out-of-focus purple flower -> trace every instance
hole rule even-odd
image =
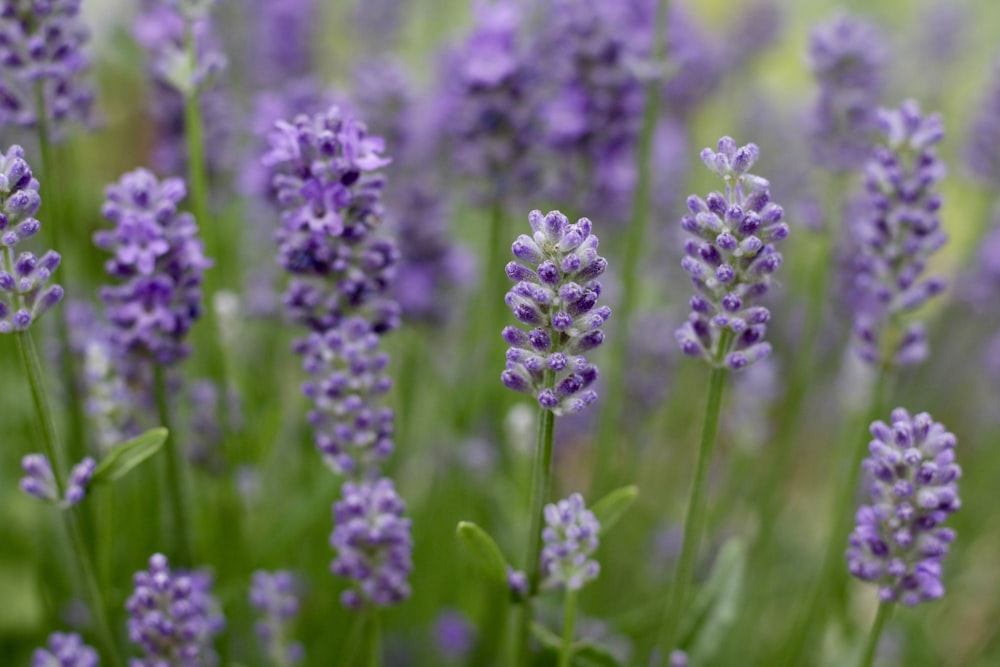
[[[876,111],[884,86],[883,70],[887,52],[884,38],[875,25],[847,14],[839,14],[814,28],[811,34],[808,58],[809,65],[819,85],[819,94],[811,121],[810,132],[814,159],[819,166],[832,171],[847,171],[859,169],[867,158],[872,147],[872,136],[876,128]]]
[[[66,122],[89,123],[94,97],[93,90],[83,79],[90,62],[83,50],[90,34],[80,18],[81,0],[7,0],[0,4],[0,125],[14,125],[22,127],[35,127],[38,121],[38,90],[41,90],[45,119],[57,129]]]
[[[519,601],[526,599],[530,593],[530,588],[527,576],[524,571],[514,569],[508,565],[507,568],[507,580],[508,588],[514,600]]]
[[[687,653],[682,650],[676,649],[670,653],[669,660],[669,667],[688,667],[689,661]]]
[[[970,133],[967,139],[965,150],[965,162],[971,174],[984,183],[995,188],[1000,185],[1000,59],[998,59],[992,79],[984,91],[984,97],[977,107],[979,111],[973,120]]]
[[[37,234],[41,223],[33,217],[40,206],[39,183],[33,176],[30,166],[24,159],[24,150],[15,144],[4,154],[0,154],[0,334],[25,330],[36,320],[61,301],[64,291],[60,285],[47,285],[52,273],[58,268],[61,260],[59,253],[51,250],[38,257],[27,251],[15,256],[14,249],[21,241]]]
[[[589,388],[598,376],[598,369],[583,355],[601,344],[605,337],[601,328],[612,312],[608,306],[596,306],[602,290],[599,278],[606,268],[607,261],[597,254],[599,239],[591,233],[592,222],[584,217],[572,225],[561,212],[552,211],[545,215],[536,209],[528,214],[533,236],[520,235],[511,247],[516,260],[507,264],[506,273],[515,284],[504,298],[519,323],[532,328],[528,331],[510,325],[503,329],[502,335],[508,345],[506,368],[501,375],[502,382],[510,389],[534,396],[540,405],[558,415],[581,411],[597,399],[596,393]]]
[[[904,328],[899,321],[902,315],[919,307],[947,287],[944,277],[923,277],[929,257],[946,243],[947,238],[940,225],[941,196],[938,185],[946,173],[945,165],[936,155],[935,145],[943,138],[942,120],[939,114],[923,115],[916,101],[908,100],[897,110],[879,110],[879,123],[885,143],[876,148],[866,167],[865,175],[867,206],[854,231],[856,238],[855,274],[858,294],[854,328],[856,349],[864,360],[878,366],[915,364],[925,359],[928,353],[926,337],[922,323],[911,323]],[[901,333],[889,338],[898,327]]]
[[[665,80],[661,90],[664,111],[675,118],[688,119],[718,86],[724,73],[723,51],[709,39],[704,28],[692,17],[689,9],[679,2],[671,2],[668,8],[667,35],[667,58],[672,72]]]
[[[585,507],[581,494],[573,494],[567,498],[546,506],[544,510],[546,525],[542,532],[543,546],[541,553],[542,588],[549,589],[557,588],[577,592],[584,584],[597,578],[600,570],[599,562],[591,559],[599,544],[600,524],[592,512]]]
[[[399,34],[404,24],[410,4],[405,0],[354,0],[354,6],[352,14],[353,23],[362,38],[360,42],[367,51],[374,54],[380,54],[391,49],[398,40]]]
[[[191,408],[190,434],[186,450],[186,457],[195,465],[203,469],[214,472],[220,472],[223,468],[219,449],[223,438],[223,432],[218,417],[219,396],[216,384],[211,380],[203,379],[192,383],[189,390],[189,397]]]
[[[93,458],[87,457],[73,467],[62,499],[60,500],[50,461],[47,456],[39,454],[30,454],[22,457],[22,466],[25,476],[20,481],[20,488],[26,493],[42,500],[59,503],[61,507],[68,508],[77,505],[85,496],[96,468],[96,463]]]
[[[884,602],[898,601],[910,606],[942,597],[945,591],[941,581],[941,562],[955,538],[955,531],[942,525],[949,515],[961,507],[957,483],[962,470],[955,462],[956,437],[924,412],[912,417],[905,409],[898,408],[892,412],[891,425],[878,420],[871,425],[873,439],[869,446],[871,456],[862,464],[870,482],[871,505],[862,505],[856,514],[857,525],[850,537],[846,556],[851,575],[879,584],[879,597]]]
[[[299,612],[299,598],[296,579],[290,571],[280,571],[270,572],[259,570],[254,572],[249,597],[251,605],[263,616],[255,625],[255,630],[267,654],[273,657],[275,664],[284,665],[298,665],[304,658],[304,646],[299,642],[290,642],[288,636],[291,624]]]
[[[184,182],[176,177],[160,181],[148,170],[138,169],[124,175],[117,183],[108,186],[102,213],[106,219],[115,224],[115,229],[95,232],[94,245],[114,253],[104,266],[109,275],[122,281],[119,285],[103,287],[100,294],[105,304],[108,321],[113,328],[112,341],[123,356],[148,358],[160,364],[174,364],[190,354],[186,338],[192,325],[202,314],[202,289],[203,273],[212,263],[203,256],[203,247],[194,218],[189,213],[178,213],[177,206],[187,193]]]
[[[400,62],[384,58],[373,58],[363,61],[354,71],[354,82],[352,100],[366,120],[367,126],[375,133],[384,138],[386,145],[393,155],[405,154],[415,132],[425,130],[414,127],[413,117],[415,98],[411,78]]]
[[[993,226],[979,242],[979,250],[976,263],[963,277],[959,287],[962,297],[976,310],[981,313],[995,310],[996,299],[1000,296],[1000,216],[994,216]]]
[[[475,628],[464,614],[455,610],[447,610],[440,613],[434,623],[433,631],[435,642],[439,652],[446,658],[450,660],[459,660],[466,656],[472,648],[475,637]]]
[[[338,553],[331,565],[333,574],[352,580],[353,587],[343,593],[341,600],[345,607],[357,609],[367,606],[383,607],[398,604],[410,596],[410,587],[407,580],[413,567],[411,554],[412,550],[411,521],[404,517],[405,505],[396,493],[392,482],[388,477],[356,484],[348,482],[342,487],[342,498],[333,507],[335,527],[330,539],[331,546]]]
[[[214,664],[216,657],[211,645],[214,637],[221,632],[225,624],[219,605],[211,593],[211,577],[203,573],[171,571],[167,557],[155,553],[150,559],[148,571],[138,571],[134,577],[134,591],[125,604],[128,612],[128,632],[130,640],[142,649],[145,655],[130,661],[131,667],[201,667],[206,664]]]
[[[32,654],[31,667],[99,667],[99,656],[94,649],[86,645],[78,634],[55,632],[48,637],[47,648],[36,649]]]
[[[693,194],[686,200],[690,213],[681,218],[681,228],[688,233],[682,266],[690,275],[698,293],[690,301],[692,311],[686,323],[675,334],[684,354],[704,359],[714,366],[738,370],[769,356],[771,345],[763,340],[770,315],[768,310],[756,302],[769,290],[771,274],[780,267],[783,258],[774,245],[788,236],[789,228],[783,221],[783,209],[770,200],[769,185],[766,180],[748,172],[759,157],[759,150],[754,143],[739,147],[731,137],[723,137],[718,144],[718,152],[705,148],[700,155],[710,170],[726,182],[725,195],[716,190],[703,199]]]
[[[722,54],[723,70],[731,70],[743,65],[774,44],[782,29],[783,16],[781,6],[774,0],[756,0],[741,7],[734,23],[727,30],[721,46]]]
[[[250,77],[260,87],[279,87],[292,80],[307,76],[314,67],[317,34],[321,24],[320,18],[321,3],[316,0],[251,0],[247,4],[247,16],[250,21],[250,38],[247,42],[248,50],[247,62],[251,68]]]

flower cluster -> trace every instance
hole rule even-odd
[[[971,173],[985,184],[995,187],[1000,183],[1000,61],[998,61],[991,81],[986,89],[984,98],[978,107],[979,111],[973,122],[972,129],[967,141],[965,152],[965,161]]]
[[[810,35],[809,64],[821,88],[811,121],[810,134],[815,161],[823,167],[837,171],[859,169],[870,152],[871,136],[875,129],[876,110],[883,90],[883,68],[887,55],[885,40],[874,25],[846,14],[841,14],[816,27]]]
[[[90,64],[82,49],[90,36],[80,17],[81,0],[8,0],[0,4],[0,125],[35,126],[40,112],[45,114],[45,121],[58,124],[68,121],[89,122],[94,96],[90,87],[82,79]],[[41,103],[45,108],[39,109],[37,91],[39,87],[42,93]]]
[[[764,358],[770,353],[770,345],[763,340],[770,315],[768,310],[756,302],[769,290],[771,274],[781,266],[782,258],[773,245],[787,237],[790,228],[782,221],[783,209],[771,200],[767,181],[748,172],[759,157],[759,149],[753,143],[739,147],[731,137],[724,137],[718,141],[718,152],[705,148],[700,157],[710,170],[726,182],[725,196],[716,190],[703,199],[694,195],[688,198],[687,205],[690,212],[681,219],[681,228],[692,236],[686,242],[682,267],[689,273],[698,292],[690,301],[692,311],[686,323],[677,331],[676,336],[684,354],[707,360],[712,365],[738,370]]]
[[[35,650],[32,656],[31,667],[99,667],[99,658],[97,652],[92,648],[86,645],[78,634],[55,632],[49,636],[46,649],[40,648]]]
[[[275,664],[286,665],[294,665],[300,663],[304,657],[304,648],[300,642],[288,642],[288,627],[299,611],[299,602],[295,577],[291,572],[283,571],[270,572],[259,570],[254,572],[249,597],[252,606],[264,616],[255,625],[255,630],[267,654],[275,657]]]
[[[148,170],[138,169],[124,175],[119,182],[108,187],[102,213],[107,220],[115,224],[115,229],[97,231],[94,236],[95,245],[114,254],[104,265],[108,274],[123,281],[119,285],[103,287],[100,294],[106,308],[107,319],[113,328],[112,341],[122,354],[150,358],[159,364],[173,364],[190,354],[185,340],[190,329],[202,313],[202,286],[204,270],[212,264],[203,254],[203,247],[194,218],[189,213],[178,213],[177,206],[186,194],[184,182],[176,177],[161,182]]]
[[[597,254],[598,238],[591,233],[593,223],[584,217],[572,225],[561,212],[553,211],[545,215],[536,209],[528,214],[533,236],[520,235],[511,248],[517,260],[507,264],[506,273],[515,284],[504,298],[518,321],[533,328],[527,331],[512,326],[504,327],[502,334],[508,345],[506,370],[500,375],[504,385],[513,390],[535,396],[541,406],[559,415],[582,410],[596,399],[596,393],[589,388],[597,378],[599,370],[582,355],[603,343],[605,333],[600,329],[612,313],[608,306],[596,307],[602,288],[597,279],[605,270],[608,262]]]
[[[149,560],[149,571],[138,571],[134,577],[134,591],[127,601],[126,608],[129,614],[128,631],[130,640],[143,649],[145,657],[131,661],[132,667],[160,667],[165,664],[174,667],[201,667],[216,659],[210,643],[224,626],[218,603],[210,593],[211,578],[201,573],[172,572],[167,558],[160,554],[154,554]]]
[[[546,524],[542,534],[544,544],[541,555],[542,588],[564,588],[569,591],[577,591],[586,583],[597,578],[600,568],[598,562],[590,558],[598,547],[600,524],[592,512],[586,508],[581,494],[573,494],[567,498],[546,506],[544,512]]]
[[[865,581],[876,582],[879,586],[879,598],[885,602],[899,601],[910,606],[943,596],[940,563],[955,537],[954,530],[941,526],[948,516],[961,507],[957,483],[962,471],[955,461],[956,437],[925,413],[912,416],[903,408],[892,411],[891,425],[878,420],[870,426],[874,438],[868,447],[872,455],[864,461],[863,468],[870,479],[872,504],[862,506],[857,513],[857,525],[850,537],[846,556],[851,574]]]
[[[0,247],[0,334],[25,330],[37,319],[62,299],[64,292],[60,285],[47,285],[52,273],[58,268],[62,257],[56,252],[51,250],[38,257],[28,251],[15,256],[14,249],[21,241],[38,233],[41,224],[33,217],[40,206],[39,183],[33,176],[29,165],[24,159],[24,150],[15,144],[4,154],[0,154]]]
[[[396,604],[410,596],[410,589],[407,579],[413,567],[411,558],[412,544],[410,520],[402,517],[406,507],[397,494],[391,480],[383,478],[374,481],[343,484],[342,497],[333,507],[335,528],[329,540],[338,557],[330,564],[334,574],[353,580],[354,587],[344,592],[341,599],[346,607],[355,609],[370,605],[378,607]]]
[[[22,469],[26,475],[19,481],[22,491],[39,499],[57,503],[64,508],[71,507],[81,502],[85,496],[97,466],[93,458],[87,457],[73,467],[62,499],[60,500],[58,486],[48,457],[40,454],[29,454],[22,457]]]
[[[315,0],[250,0],[247,14],[251,22],[252,38],[247,41],[247,65],[255,81],[262,87],[279,86],[290,80],[299,79],[308,75],[314,66],[314,45],[319,26],[316,18],[320,3]]]
[[[939,114],[923,115],[916,102],[908,100],[897,110],[880,110],[879,123],[886,142],[876,148],[866,167],[866,209],[856,228],[856,286],[860,295],[854,327],[856,349],[868,363],[883,365],[920,363],[927,355],[927,341],[922,323],[911,323],[902,329],[900,316],[921,306],[931,297],[943,291],[947,282],[941,277],[922,278],[930,256],[945,244],[947,236],[941,229],[939,212],[942,202],[938,186],[946,172],[944,163],[937,157],[935,146],[943,137],[942,121]]]

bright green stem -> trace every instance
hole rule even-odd
[[[877,614],[870,631],[864,651],[859,662],[859,667],[872,667],[874,658],[883,629],[892,614],[895,606],[889,602],[884,602],[879,605]]]
[[[31,393],[42,434],[42,443],[46,454],[50,460],[57,491],[61,499],[65,485],[66,462],[59,443],[52,411],[44,384],[44,377],[36,348],[29,332],[21,331],[14,334],[24,369],[28,379]],[[112,667],[119,667],[122,663],[107,620],[104,600],[80,525],[80,514],[78,508],[71,508],[62,512],[65,526],[72,545],[77,567],[81,576],[81,583],[94,615],[97,634]]]
[[[573,642],[577,599],[576,591],[572,590],[566,590],[562,640],[558,666],[561,667],[570,667],[573,650],[572,646]]]
[[[173,433],[164,369],[157,363],[154,367],[156,402],[160,424],[169,431],[164,445],[166,456],[167,493],[172,523],[172,534],[177,546],[178,552],[176,557],[179,565],[188,566],[193,565],[192,558],[190,527],[187,509],[187,501],[183,477],[183,465],[182,454]]]
[[[367,639],[368,667],[381,667],[382,663],[380,628],[380,617],[377,609],[373,608],[370,613],[369,622],[366,631]]]
[[[694,479],[692,484],[685,522],[682,548],[670,594],[668,598],[661,635],[661,651],[665,666],[671,652],[677,647],[678,634],[689,591],[692,585],[698,547],[705,527],[706,513],[705,500],[707,479],[716,442],[722,402],[728,371],[723,367],[716,366],[712,369],[709,381],[708,396]],[[721,350],[727,346],[720,345]]]
[[[551,410],[539,407],[537,438],[531,488],[531,499],[529,521],[528,545],[525,567],[529,584],[529,599],[522,602],[522,608],[515,655],[520,657],[516,665],[529,665],[530,651],[530,631],[533,618],[533,609],[531,599],[537,592],[540,581],[540,566],[541,536],[544,506],[549,493],[553,475],[552,458],[555,416]],[[554,383],[554,372],[546,371],[543,387],[551,388]]]
[[[654,137],[661,104],[660,80],[654,76],[646,84],[643,120],[637,155],[637,180],[632,207],[632,213],[620,268],[622,283],[620,301],[615,313],[617,335],[611,350],[612,358],[605,368],[607,379],[597,443],[597,458],[590,493],[597,498],[615,484],[615,455],[632,456],[632,448],[619,448],[620,419],[625,399],[624,384],[626,373],[630,325],[637,301],[643,262],[643,250],[646,245],[646,231],[649,217],[652,174],[651,162]],[[655,28],[654,62],[662,63],[665,59],[666,49],[666,19],[669,0],[659,0]]]

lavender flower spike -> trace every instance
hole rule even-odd
[[[69,508],[81,502],[85,496],[97,466],[93,458],[87,457],[73,467],[63,498],[60,500],[50,461],[47,456],[39,454],[30,454],[23,457],[21,466],[26,475],[20,481],[20,488],[26,493],[42,500],[59,503],[62,508]]]
[[[612,313],[608,305],[596,307],[602,288],[597,279],[606,269],[607,261],[597,254],[598,238],[591,233],[592,222],[584,217],[572,225],[561,212],[553,211],[543,216],[539,210],[528,214],[533,236],[521,235],[511,247],[516,260],[507,264],[506,273],[515,284],[504,299],[520,323],[532,327],[528,332],[513,326],[504,327],[502,334],[508,345],[506,370],[500,375],[504,385],[513,390],[535,396],[541,406],[559,415],[583,410],[597,398],[596,393],[589,388],[597,378],[599,370],[582,355],[603,343],[605,333],[600,329]],[[547,372],[553,374],[554,380],[548,387],[545,381]]]
[[[172,572],[166,557],[155,553],[149,560],[149,570],[137,572],[134,578],[135,589],[125,605],[129,613],[128,632],[130,640],[142,648],[146,656],[130,661],[131,667],[202,667],[206,664],[213,664],[216,657],[211,647],[212,638],[223,629],[224,620],[219,611],[219,605],[210,593],[211,578],[201,573]]]
[[[58,285],[47,285],[52,273],[58,268],[62,257],[56,252],[51,250],[39,257],[27,251],[15,256],[14,250],[18,243],[38,233],[41,224],[34,216],[41,204],[38,181],[34,178],[30,167],[24,159],[24,150],[15,144],[4,154],[0,154],[0,334],[26,330],[32,323],[58,303],[63,297],[63,288]]]
[[[690,301],[692,311],[687,322],[675,334],[684,354],[704,359],[713,365],[738,370],[768,356],[772,348],[763,340],[771,313],[756,301],[769,290],[771,274],[781,266],[782,258],[773,245],[789,236],[788,226],[782,221],[784,209],[771,201],[768,181],[747,172],[759,158],[759,150],[754,143],[739,147],[731,137],[719,139],[717,152],[706,147],[700,157],[710,170],[725,181],[725,196],[716,190],[703,199],[693,194],[686,202],[690,213],[681,218],[681,227],[692,236],[686,242],[682,266],[691,276],[698,293]]]
[[[995,64],[994,73],[986,89],[983,99],[978,107],[979,113],[975,116],[965,149],[965,161],[970,173],[984,184],[996,188],[1000,183],[1000,59]]]
[[[40,648],[34,651],[31,661],[31,667],[99,667],[99,658],[97,652],[92,648],[86,645],[78,634],[55,632],[49,636],[46,649]]]
[[[945,244],[947,236],[941,229],[939,212],[942,202],[938,186],[946,172],[945,164],[936,156],[935,146],[943,137],[942,121],[938,113],[924,116],[915,100],[907,100],[896,110],[880,110],[879,121],[885,144],[876,148],[866,167],[867,214],[857,224],[856,282],[860,296],[854,325],[855,345],[861,357],[870,363],[882,365],[904,365],[918,363],[927,356],[927,344],[923,326],[913,322],[905,328],[899,327],[899,318],[944,290],[947,281],[940,277],[921,278],[930,256]],[[889,338],[898,327],[902,333]]]
[[[599,563],[589,558],[598,548],[600,524],[592,512],[586,509],[581,494],[573,494],[567,498],[546,506],[544,511],[546,526],[541,534],[544,544],[541,555],[542,588],[564,588],[569,591],[578,591],[587,582],[596,579],[600,571]]]
[[[383,607],[397,604],[410,596],[410,587],[407,580],[412,569],[411,520],[402,517],[406,507],[397,494],[390,478],[356,484],[348,482],[342,487],[342,498],[333,507],[335,526],[329,542],[338,555],[331,564],[331,571],[338,576],[351,579],[355,587],[344,592],[341,599],[345,607],[357,609],[367,606]]]
[[[289,626],[299,611],[299,603],[295,578],[291,572],[285,571],[268,572],[259,570],[254,573],[249,597],[251,605],[258,611],[263,613],[263,618],[256,623],[255,630],[267,654],[275,657],[275,663],[279,665],[294,665],[300,663],[304,656],[304,648],[300,642],[288,642]]]
[[[879,584],[879,597],[884,602],[899,601],[908,606],[943,597],[940,564],[956,534],[953,530],[942,526],[948,515],[961,508],[957,483],[962,470],[955,462],[956,437],[925,413],[912,416],[903,408],[892,411],[891,426],[879,420],[870,425],[874,438],[868,447],[872,455],[862,463],[870,483],[871,504],[862,506],[857,513],[857,525],[850,537],[846,555],[850,573],[862,580]]]

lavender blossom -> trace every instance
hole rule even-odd
[[[469,620],[463,613],[453,610],[448,610],[439,614],[434,623],[434,634],[435,642],[439,651],[446,659],[459,660],[467,656],[472,648],[475,637],[475,628]]]
[[[965,149],[965,162],[972,175],[985,184],[996,188],[1000,183],[1000,59],[998,59],[990,82],[986,88],[983,100],[978,105],[979,111],[973,120],[971,130]]]
[[[955,531],[942,525],[949,515],[961,507],[957,483],[962,470],[955,462],[956,437],[925,413],[912,416],[905,410],[899,407],[892,412],[891,425],[878,420],[871,425],[873,439],[869,446],[871,456],[862,464],[870,482],[871,505],[862,505],[857,513],[857,525],[850,537],[846,556],[851,574],[862,580],[878,583],[881,602],[899,601],[908,606],[942,597],[945,591],[941,581],[941,562],[955,538]]]
[[[267,654],[271,655],[276,665],[296,665],[304,659],[304,648],[300,642],[289,642],[288,637],[290,626],[299,611],[299,601],[295,577],[291,572],[283,571],[270,572],[259,570],[254,573],[249,598],[252,606],[264,616],[255,625],[255,630]]]
[[[134,577],[134,591],[127,601],[129,639],[143,650],[144,657],[131,660],[131,667],[201,667],[206,664],[212,664],[216,659],[211,643],[224,627],[224,620],[219,611],[219,605],[210,592],[211,578],[203,573],[171,571],[167,558],[160,554],[154,554],[149,561],[149,571],[138,571]]]
[[[247,16],[251,21],[250,37],[247,41],[248,63],[253,80],[261,87],[281,86],[287,82],[307,76],[313,70],[315,55],[315,43],[321,23],[317,20],[321,5],[317,0],[249,0]]]
[[[405,505],[396,493],[392,481],[386,478],[358,483],[345,483],[342,489],[342,498],[333,507],[335,527],[330,539],[331,546],[338,553],[330,569],[335,575],[353,580],[353,587],[343,593],[341,600],[345,607],[357,609],[367,606],[383,607],[398,604],[410,596],[410,587],[407,580],[413,567],[411,556],[412,548],[411,521],[403,517]]]
[[[86,645],[78,634],[55,632],[48,637],[47,648],[36,649],[32,655],[31,667],[98,667],[100,661],[97,652],[91,647]]]
[[[177,206],[187,193],[184,182],[176,177],[160,181],[148,170],[138,169],[124,175],[118,182],[108,187],[102,213],[106,219],[115,224],[115,229],[95,232],[94,245],[114,254],[105,264],[107,274],[122,281],[119,285],[103,287],[100,294],[106,308],[107,319],[113,328],[112,341],[122,355],[152,360],[160,364],[173,364],[185,358],[190,352],[186,339],[189,330],[203,312],[202,291],[203,273],[212,263],[203,256],[203,247],[194,218],[189,213],[178,213]]]
[[[577,592],[584,584],[597,578],[600,568],[599,563],[590,558],[598,547],[600,524],[592,512],[586,509],[581,494],[573,494],[567,498],[546,506],[544,512],[546,526],[542,531],[543,546],[541,554],[542,589],[558,588]]]
[[[527,574],[523,571],[514,569],[509,564],[507,567],[507,582],[508,588],[513,599],[517,601],[522,601],[528,598],[530,590]]]
[[[856,349],[865,361],[879,366],[916,364],[926,358],[928,352],[925,332],[922,323],[911,323],[903,329],[900,317],[918,308],[945,288],[947,282],[941,277],[922,278],[929,257],[946,243],[948,237],[941,229],[939,212],[942,202],[938,186],[946,172],[945,165],[936,155],[935,146],[943,137],[942,121],[939,114],[924,115],[915,101],[909,99],[896,110],[879,110],[879,123],[886,143],[877,147],[867,165],[865,175],[868,214],[860,220],[857,229],[856,286],[862,297],[856,308],[854,329]]]
[[[40,89],[45,121],[57,127],[71,121],[85,124],[89,121],[94,97],[92,89],[83,79],[90,62],[82,50],[89,38],[89,32],[80,18],[81,0],[8,0],[0,4],[0,124],[34,128],[39,121],[38,94]]]
[[[684,354],[704,359],[712,365],[738,371],[768,356],[772,346],[763,340],[770,312],[755,302],[770,289],[770,276],[781,266],[782,258],[773,245],[787,237],[789,229],[782,221],[783,209],[770,201],[769,184],[765,179],[748,173],[759,157],[759,150],[754,143],[739,147],[731,137],[723,137],[718,144],[718,153],[706,147],[701,154],[702,160],[710,170],[726,182],[726,195],[713,191],[704,200],[694,194],[688,198],[687,205],[690,212],[681,219],[681,228],[692,236],[685,243],[685,254],[681,265],[691,276],[698,293],[690,301],[692,310],[687,322],[675,334]]]
[[[87,457],[73,467],[62,499],[60,499],[51,464],[47,456],[39,454],[30,454],[22,457],[22,466],[25,476],[19,481],[22,491],[41,500],[57,503],[64,509],[77,505],[82,501],[86,494],[96,468],[96,463],[93,458]]]
[[[810,35],[809,65],[820,86],[819,94],[810,127],[810,134],[815,162],[832,171],[848,171],[860,168],[869,153],[876,124],[876,109],[884,87],[883,67],[888,55],[884,38],[876,26],[847,14],[840,14],[815,28]]]
[[[705,28],[696,21],[688,8],[681,3],[672,2],[668,8],[667,35],[667,58],[671,65],[671,75],[665,80],[661,91],[664,107],[673,117],[685,120],[689,119],[711,93],[715,91],[722,79],[724,63],[724,53],[707,37]]]
[[[58,285],[47,285],[52,273],[58,268],[61,258],[57,252],[49,250],[39,258],[27,251],[15,256],[14,250],[18,243],[37,234],[41,223],[33,217],[40,206],[39,183],[33,176],[30,166],[23,158],[24,150],[15,144],[4,154],[0,154],[0,243],[4,247],[0,252],[0,334],[26,330],[32,323],[57,304],[63,297],[63,288]]]
[[[510,389],[534,396],[540,405],[558,415],[581,411],[598,398],[596,393],[589,388],[597,378],[599,370],[582,355],[603,343],[605,333],[600,329],[612,313],[608,305],[596,307],[602,288],[597,279],[607,267],[607,261],[597,254],[598,238],[591,233],[592,222],[584,217],[572,225],[561,212],[553,211],[543,216],[540,211],[534,210],[528,216],[534,236],[520,235],[511,249],[517,260],[506,265],[506,273],[515,284],[504,299],[520,323],[533,327],[529,332],[513,326],[506,326],[501,334],[508,345],[506,370],[500,375],[504,385]]]

